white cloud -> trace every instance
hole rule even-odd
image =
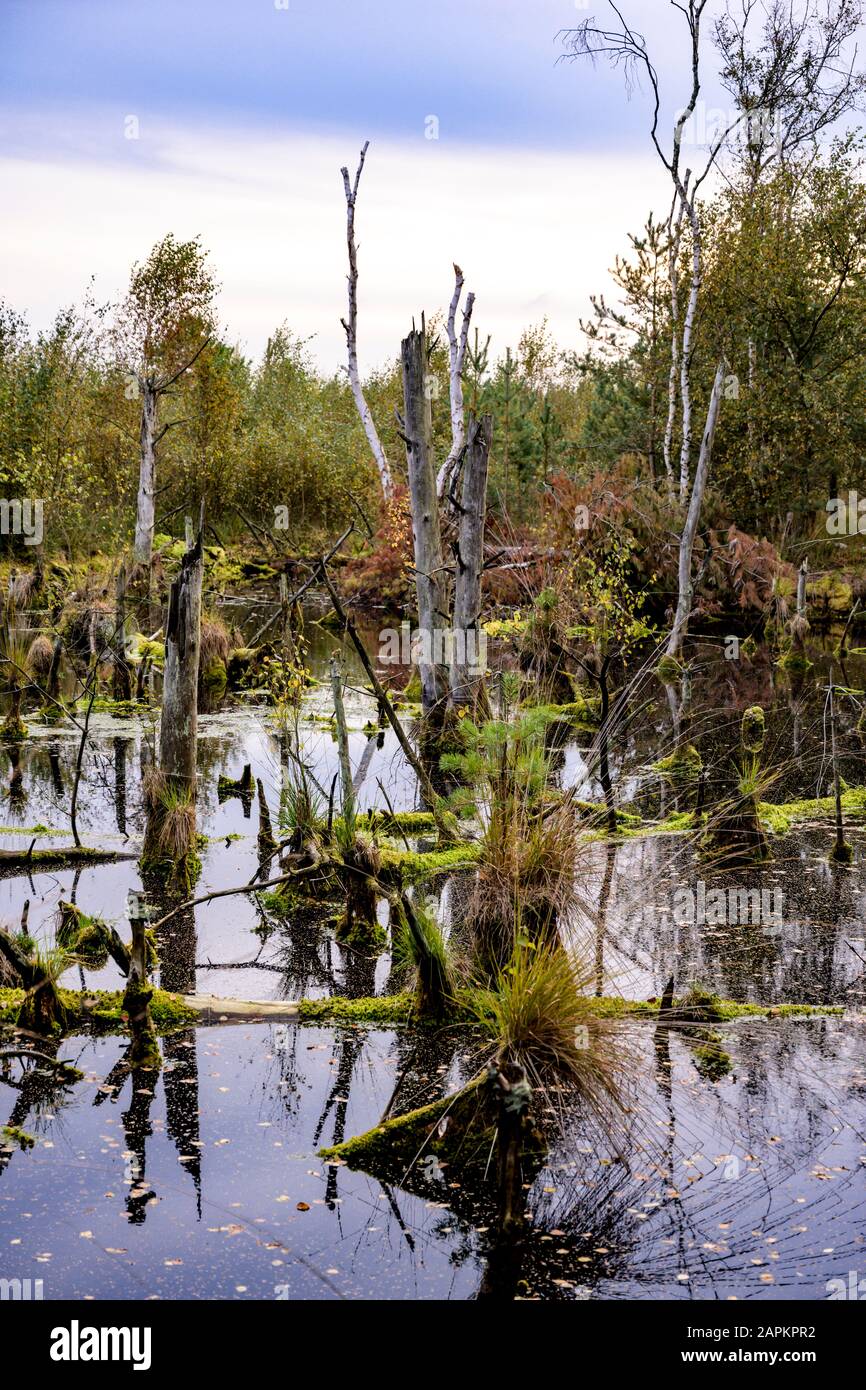
[[[222,282],[221,315],[229,335],[257,354],[272,329],[284,319],[301,336],[316,335],[311,350],[326,370],[342,364],[345,346],[339,320],[345,309],[345,211],[339,169],[345,161],[354,169],[360,143],[357,135],[292,134],[287,136],[189,126],[152,132],[142,123],[141,141],[119,142],[117,158],[72,153],[0,158],[7,213],[0,226],[0,254],[7,269],[5,295],[39,327],[48,324],[57,308],[79,297],[90,275],[95,273],[97,298],[109,298],[124,287],[130,268],[168,229],[183,237],[201,233]],[[453,259],[459,261],[476,296],[478,327],[492,334],[495,351],[515,343],[522,328],[545,314],[562,344],[575,343],[578,318],[587,314],[590,293],[609,288],[607,271],[626,239],[665,198],[665,183],[649,152],[629,159],[462,146],[420,138],[415,142],[377,141],[369,150],[357,212],[360,272],[360,353],[366,369],[394,355],[414,315],[443,307],[450,295]]]

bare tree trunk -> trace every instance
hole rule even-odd
[[[264,786],[262,779],[258,777],[257,785],[259,812],[259,822],[257,842],[257,853],[260,864],[277,850],[278,846],[273,834],[272,824]]]
[[[113,692],[115,700],[128,701],[131,697],[131,673],[126,657],[126,610],[125,603],[126,597],[127,577],[125,565],[120,565],[116,581],[116,596],[113,675]]]
[[[143,1066],[158,1069],[161,1065],[161,1056],[149,1008],[153,990],[147,979],[147,947],[145,919],[135,915],[131,920],[132,939],[129,954],[129,969],[123,1003],[124,1009],[128,1016],[131,1039],[129,1060],[132,1067]]]
[[[481,590],[484,559],[483,554],[489,452],[492,440],[492,416],[486,415],[478,421],[471,420],[464,467],[460,517],[456,551],[456,568],[450,682],[450,700],[455,706],[471,703],[480,673],[479,619],[481,608]]]
[[[167,781],[177,789],[187,791],[194,802],[196,782],[197,693],[200,646],[201,602],[203,571],[201,525],[194,546],[182,556],[180,573],[171,585],[169,607],[165,633],[165,661],[160,738],[160,770]]]
[[[359,183],[369,142],[365,142],[361,152],[354,182],[350,182],[348,170],[345,166],[341,171],[343,179],[347,208],[347,241],[349,268],[348,281],[348,320],[341,320],[347,339],[348,375],[355,404],[376,464],[385,498],[390,497],[392,490],[392,481],[389,465],[361,385],[357,354],[357,290],[358,272],[354,228],[354,216]]]
[[[462,382],[468,335],[475,295],[471,293],[467,294],[459,340],[456,331],[456,315],[464,282],[462,270],[455,264],[455,287],[450,304],[446,327],[449,345],[449,389],[451,420],[452,444],[448,455],[437,476],[437,493],[440,498],[447,494],[452,476],[458,468],[465,441],[465,420]]]
[[[679,373],[679,338],[680,332],[678,274],[679,249],[681,240],[683,203],[677,194],[674,201],[678,208],[671,235],[669,254],[669,278],[671,313],[671,362],[668,384],[668,406],[663,445],[663,454],[668,492],[671,498],[674,493],[674,480],[672,456],[673,434],[676,414],[677,396],[677,384]]]
[[[853,860],[852,848],[845,842],[841,786],[836,735],[836,725],[834,672],[831,666],[829,693],[829,718],[831,734],[831,755],[834,784],[834,798],[836,839],[829,858],[834,862],[848,864]]]
[[[330,676],[336,723],[340,771],[341,793],[341,806],[347,841],[351,844],[355,835],[355,817],[354,794],[349,751],[348,732],[342,693],[342,671],[339,659],[335,652],[331,659],[330,668]]]
[[[425,327],[422,319],[421,331],[413,329],[401,345],[404,403],[404,437],[406,442],[414,545],[415,578],[421,647],[419,665],[423,713],[428,714],[439,705],[445,693],[445,679],[442,667],[444,634],[447,624],[446,573],[444,569],[437,492],[432,449],[432,422],[431,403],[427,389],[428,363]]]
[[[692,555],[711,459],[713,440],[723,388],[726,365],[723,357],[718,364],[708,407],[706,423],[687,515],[680,541],[678,573],[678,600],[673,626],[666,651],[668,656],[678,658],[681,652],[683,639],[686,633],[693,595],[692,572]]]
[[[685,502],[689,484],[692,428],[691,392],[691,367],[693,331],[698,299],[702,278],[701,233],[697,209],[693,198],[686,203],[692,233],[692,274],[684,320],[680,356],[680,391],[682,407],[682,437],[681,442],[679,495],[681,504]]]
[[[157,390],[152,382],[145,380],[142,384],[142,406],[140,426],[140,470],[134,545],[134,559],[149,575],[151,563],[155,520],[155,476],[156,472],[155,443],[157,420]]]

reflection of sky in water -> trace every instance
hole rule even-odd
[[[414,1173],[384,1188],[372,1177],[324,1167],[314,1156],[319,1144],[360,1132],[378,1119],[403,1069],[403,1105],[416,1104],[468,1072],[447,1046],[419,1060],[412,1035],[287,1028],[259,1026],[197,1030],[164,1043],[170,1065],[149,1096],[111,1098],[96,1089],[121,1053],[121,1041],[69,1039],[61,1050],[89,1073],[72,1091],[30,1106],[31,1094],[1,1087],[5,1115],[40,1135],[34,1153],[12,1153],[0,1176],[0,1227],[15,1264],[0,1275],[44,1278],[46,1296],[467,1297],[514,1291],[514,1263],[486,1244],[496,1221],[484,1193],[443,1193]],[[687,1031],[631,1026],[642,1059],[640,1089],[619,1163],[570,1117],[529,1197],[536,1220],[518,1271],[528,1296],[825,1297],[825,1281],[859,1267],[861,1242],[853,1212],[862,1200],[864,1137],[863,1029],[852,1020],[736,1024],[721,1030],[732,1070],[715,1083],[695,1072],[696,1042]],[[859,861],[852,870],[831,870],[825,861],[832,834],[825,825],[774,841],[774,859],[762,868],[712,874],[685,837],[661,836],[585,846],[577,866],[583,909],[567,926],[568,942],[587,957],[596,991],[641,998],[659,995],[672,974],[679,992],[695,981],[742,1001],[864,1002],[863,831],[849,830]],[[368,960],[339,948],[321,923],[296,921],[262,932],[267,919],[255,899],[242,894],[196,907],[175,920],[161,942],[162,984],[252,1000],[388,990],[390,959]],[[729,755],[745,704],[768,704],[768,753],[783,769],[772,798],[827,792],[819,691],[795,703],[770,664],[757,659],[753,669],[732,672],[720,660],[698,662],[687,731],[707,759]],[[198,829],[208,837],[197,894],[249,880],[256,861],[257,804],[217,800],[218,776],[239,777],[246,762],[262,780],[275,826],[286,772],[269,711],[246,705],[200,718]],[[135,850],[141,833],[140,788],[148,725],[96,714],[79,798],[83,842]],[[19,752],[3,750],[2,847],[27,847],[13,827],[50,826],[40,843],[65,845],[77,733],[37,727]],[[141,884],[132,862],[0,878],[0,920],[15,925],[28,898],[30,931],[48,941],[62,898],[125,929],[126,890]],[[376,711],[350,661],[351,754],[360,807],[384,804],[379,781],[397,810],[415,806],[415,783],[392,733],[364,734]],[[659,690],[613,750],[618,794],[652,817],[675,806],[648,766],[673,747],[672,707]],[[778,923],[689,923],[672,913],[676,892],[704,887],[782,892]],[[321,719],[331,710],[324,683],[307,697],[301,752],[326,792],[338,770],[336,741]],[[587,772],[588,738],[568,742],[557,761],[559,783],[599,795]],[[848,709],[842,743],[848,782],[863,782],[863,756]],[[311,628],[314,671],[322,678],[336,637]],[[110,988],[120,980],[110,965],[66,981]],[[139,1161],[143,1145],[146,1181],[124,1182],[124,1162]],[[457,880],[440,892],[444,921],[461,895]]]
[[[519,1277],[523,1296],[824,1298],[826,1281],[863,1264],[861,1223],[866,1135],[866,1054],[863,1027],[815,1020],[739,1025],[723,1030],[733,1071],[715,1084],[698,1077],[690,1032],[630,1024],[627,1035],[642,1057],[641,1079],[617,1158],[570,1114],[528,1196],[534,1226],[516,1268],[495,1245],[492,1192],[452,1190],[422,1162],[390,1184],[317,1159],[318,1146],[366,1129],[382,1112],[401,1071],[407,1101],[431,1098],[472,1066],[447,1044],[419,1059],[410,1034],[257,1025],[188,1031],[167,1041],[167,1068],[150,1095],[121,1090],[115,1102],[101,1089],[123,1046],[118,1039],[66,1041],[61,1050],[87,1074],[70,1092],[29,1109],[29,1098],[2,1088],[4,1113],[38,1136],[35,1150],[14,1153],[0,1166],[0,1233],[6,1277],[43,1278],[45,1297],[459,1298],[513,1291]]]

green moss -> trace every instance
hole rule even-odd
[[[684,672],[683,665],[673,656],[666,654],[661,657],[656,667],[656,673],[664,684],[674,684],[680,680]]]
[[[25,865],[35,867],[47,865],[61,866],[67,864],[82,863],[106,863],[116,861],[119,852],[86,847],[69,846],[65,848],[34,849],[32,854],[22,848],[19,852],[5,851],[2,856],[2,866],[7,868]]]
[[[10,712],[0,727],[0,741],[7,743],[14,743],[24,741],[28,736],[28,728],[22,719]]]
[[[472,869],[478,861],[481,848],[478,842],[465,842],[445,849],[426,852],[401,851],[382,847],[381,852],[381,876],[384,881],[404,886],[420,883],[441,875]]]
[[[716,1082],[732,1072],[733,1064],[730,1054],[723,1048],[721,1035],[713,1030],[707,1030],[702,1036],[703,1040],[691,1049],[697,1071],[703,1079]]]
[[[807,671],[814,664],[804,653],[791,648],[782,654],[776,663],[780,668],[794,673]]]
[[[336,923],[335,938],[340,944],[365,954],[380,954],[387,946],[387,933],[378,921],[365,921],[356,915],[349,926],[346,914],[342,914]]]
[[[835,801],[833,797],[806,799],[779,804],[761,802],[757,808],[762,821],[773,833],[784,834],[794,825],[831,819],[835,816]],[[841,799],[846,821],[866,821],[866,787],[852,787],[843,792]]]
[[[847,614],[853,605],[853,590],[850,580],[839,572],[829,571],[819,576],[809,579],[806,586],[807,599],[810,603],[835,614]]]
[[[846,865],[850,865],[853,861],[853,850],[851,846],[843,842],[841,845],[835,844],[828,857],[831,862]]]
[[[140,862],[140,870],[143,875],[152,876],[163,884],[188,894],[198,881],[202,871],[202,861],[196,852],[192,851],[179,860],[174,860],[168,857],[156,855],[142,855]]]
[[[23,1151],[35,1147],[36,1138],[17,1125],[4,1125],[0,1130],[0,1141],[5,1149],[16,1146]]]
[[[649,823],[644,823],[635,828],[623,828],[620,834],[625,838],[637,838],[657,834],[684,834],[694,831],[703,823],[704,817],[696,817],[693,811],[676,811],[671,813],[661,821]]]
[[[55,836],[71,836],[71,829],[60,829],[40,824],[28,827],[14,826],[0,826],[0,833],[7,835],[13,835],[32,836],[48,834]]]
[[[335,996],[321,999],[301,999],[299,1006],[299,1021],[307,1023],[335,1023],[381,1025],[405,1024],[411,1019],[414,1007],[414,996],[408,992],[401,994],[349,999]]]
[[[225,692],[227,684],[227,671],[225,663],[215,658],[201,674],[202,688],[212,698],[221,697]]]
[[[429,811],[406,811],[393,814],[380,811],[367,811],[357,816],[357,825],[376,831],[381,831],[388,835],[398,835],[402,832],[407,835],[438,834],[438,829],[434,815]],[[458,828],[457,817],[451,811],[442,811],[442,816],[447,826],[456,833]]]
[[[165,646],[164,642],[149,639],[140,633],[136,633],[131,644],[130,660],[136,663],[148,657],[155,669],[163,669],[165,660]]]
[[[701,756],[693,744],[683,744],[666,757],[652,764],[652,769],[660,774],[669,782],[674,785],[695,781],[699,778],[703,766]]]
[[[319,1157],[345,1162],[350,1167],[369,1169],[407,1168],[417,1161],[421,1153],[453,1161],[455,1140],[462,1151],[463,1163],[489,1150],[492,1126],[484,1104],[486,1088],[481,1076],[455,1095],[450,1095],[390,1120],[344,1143],[319,1150]]]
[[[412,1022],[414,1027],[421,1021],[414,1017],[414,996],[409,991],[401,994],[349,999],[337,997],[300,1000],[298,1020],[305,1023],[344,1023],[349,1025],[394,1026]],[[757,1005],[724,999],[695,985],[687,995],[672,1001],[677,1021],[695,1023],[729,1022],[744,1018],[776,1018],[843,1015],[843,1006],[800,1004]],[[588,996],[585,1001],[587,1013],[601,1019],[657,1019],[660,1011],[660,1000],[629,1000],[614,996]],[[474,1027],[478,1022],[477,997],[471,991],[459,990],[448,1018],[451,1024]]]
[[[523,698],[521,702],[521,708],[532,709],[546,717],[551,724],[563,724],[570,728],[595,730],[600,722],[600,696],[587,696],[579,692],[573,701],[561,703],[538,702],[530,695]]]
[[[106,697],[99,697],[93,701],[92,710],[97,713],[105,713],[117,718],[133,718],[138,717],[147,712],[148,707],[146,703],[133,700],[116,700]],[[75,708],[80,711],[87,709],[89,701],[84,698],[76,702]]]
[[[126,1032],[123,1003],[123,993],[119,991],[79,991],[59,988],[58,995],[67,1015],[67,1032],[79,1032],[94,1029],[100,1032]],[[158,1033],[166,1033],[198,1023],[198,1013],[186,1005],[178,995],[155,988],[150,1003],[151,1018]],[[15,1023],[26,996],[22,989],[0,989],[0,1022]]]
[[[741,739],[743,747],[747,752],[758,753],[763,749],[766,731],[766,726],[764,710],[761,706],[755,705],[747,708],[743,714],[741,724]]]
[[[580,815],[587,820],[594,826],[606,826],[608,819],[608,809],[605,804],[586,800],[577,799],[571,803]],[[641,825],[641,819],[639,815],[616,809],[614,813],[617,827],[623,830],[629,829],[633,831]]]
[[[100,969],[108,962],[108,952],[105,927],[99,920],[89,917],[73,904],[60,901],[60,922],[56,935],[57,943],[67,951],[71,959],[91,969]]]
[[[420,704],[422,697],[422,691],[420,673],[417,668],[414,668],[409,680],[401,693],[402,699],[409,703]]]

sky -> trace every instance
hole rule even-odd
[[[445,308],[457,260],[476,295],[475,321],[498,353],[545,316],[562,346],[576,346],[592,292],[610,292],[609,268],[651,211],[667,211],[668,179],[648,140],[648,91],[627,93],[623,75],[602,64],[562,61],[562,32],[606,5],[600,0],[500,0],[160,0],[0,0],[0,294],[41,330],[60,308],[81,298],[92,276],[100,303],[120,294],[131,269],[166,232],[203,238],[222,286],[218,311],[227,337],[255,357],[281,322],[305,339],[322,369],[336,371],[345,360],[346,248],[341,165],[355,166],[362,142],[371,141],[355,215],[359,255],[359,353],[363,372],[392,359],[414,316]],[[647,37],[671,114],[684,100],[685,31],[667,0],[624,0],[625,14]]]

